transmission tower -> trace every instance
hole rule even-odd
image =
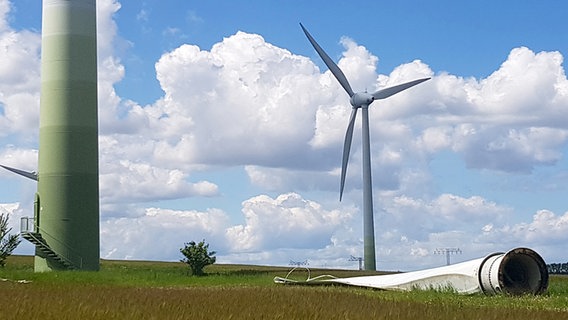
[[[351,255],[349,259],[349,261],[358,261],[359,265],[359,270],[363,270],[362,266],[363,262],[363,258],[361,257],[356,257],[352,255]]]
[[[446,256],[446,261],[447,265],[450,265],[450,255],[453,254],[460,254],[463,252],[458,248],[437,248],[434,252],[434,254],[445,254]]]
[[[309,263],[307,259],[303,261],[298,261],[290,260],[289,265],[298,266],[296,267],[302,266],[309,265]]]

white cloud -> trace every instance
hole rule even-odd
[[[28,171],[37,171],[37,158],[38,154],[37,150],[17,148],[13,146],[9,145],[0,151],[0,164]],[[14,173],[3,170],[0,171],[0,175],[4,176],[7,175],[13,175]]]
[[[557,107],[552,103],[558,94],[559,87],[566,87],[568,83],[562,66],[563,58],[559,52],[544,52],[536,53],[525,47],[512,49],[507,59],[496,72],[480,82],[480,87],[474,100],[480,111],[487,115],[504,115],[510,119],[521,120],[526,119],[534,121],[539,121],[535,116],[549,115]]]
[[[0,203],[0,213],[8,216],[9,225],[12,226],[16,225],[16,222],[19,222],[19,220],[22,215],[22,209],[19,203]],[[20,229],[15,229],[13,226],[12,229],[9,233],[10,234],[18,233]]]
[[[391,199],[387,198],[378,198],[384,207],[385,213],[379,217],[382,230],[390,232],[396,230],[408,239],[424,240],[432,234],[443,232],[460,231],[470,231],[477,232],[489,222],[498,223],[503,223],[506,217],[510,217],[513,213],[511,208],[503,207],[478,196],[466,198],[450,194],[443,194],[431,200],[406,196],[398,196]]]
[[[0,0],[0,32],[2,32],[9,28],[8,19],[8,15],[11,9],[11,2],[8,0]]]
[[[218,189],[217,185],[206,181],[202,181],[191,184],[186,181],[187,175],[178,169],[171,170],[154,167],[146,163],[136,163],[126,160],[121,160],[115,164],[108,164],[112,173],[100,174],[101,196],[101,201],[119,202],[142,201],[183,198],[193,196],[213,196],[218,194]],[[105,169],[109,170],[108,165]]]
[[[522,222],[515,224],[505,224],[498,226],[488,225],[483,228],[483,233],[478,236],[475,242],[491,244],[498,244],[501,246],[523,246],[532,248],[541,254],[547,263],[566,261],[566,257],[565,250],[568,239],[568,211],[562,215],[558,215],[551,211],[542,209],[536,212],[533,216],[531,222]]]
[[[179,257],[178,250],[184,242],[205,239],[218,254],[219,263],[249,263],[286,265],[290,260],[301,261],[308,259],[311,266],[344,267],[357,267],[347,258],[362,255],[361,229],[350,227],[360,225],[361,216],[353,210],[326,210],[316,202],[304,199],[297,194],[283,194],[273,199],[267,196],[257,196],[243,202],[243,213],[246,224],[230,226],[228,215],[218,210],[210,210],[205,212],[172,210],[153,208],[146,209],[142,216],[106,219],[101,226],[103,256],[107,258],[150,259],[175,260]],[[478,197],[464,198],[447,194],[429,202],[407,198],[398,198],[387,210],[387,214],[376,221],[378,227],[377,248],[378,265],[384,270],[413,270],[445,264],[445,258],[434,254],[437,248],[453,247],[461,248],[462,254],[451,259],[455,262],[476,258],[492,252],[505,251],[514,247],[527,246],[534,248],[544,256],[555,261],[562,258],[559,253],[567,235],[568,214],[558,217],[548,211],[538,211],[531,223],[521,223],[510,225],[503,223],[512,213],[510,208],[503,208]]]
[[[305,59],[265,42],[260,36],[240,32],[216,44],[209,52],[192,45],[184,45],[164,55],[155,66],[165,97],[154,105],[142,108],[132,104],[123,124],[129,128],[133,116],[149,128],[143,134],[152,134],[155,140],[154,160],[182,167],[192,164],[250,165],[258,167],[252,180],[259,181],[260,171],[269,172],[284,187],[304,189],[305,184],[298,179],[290,179],[290,170],[311,168],[315,165],[329,173],[339,168],[344,132],[350,109],[345,96],[329,72],[318,74],[314,65]],[[559,102],[565,101],[566,81],[558,53],[533,53],[525,48],[515,49],[499,70],[485,80],[465,79],[444,73],[435,76],[432,80],[386,100],[377,102],[371,109],[374,174],[383,177],[376,185],[381,188],[395,190],[400,188],[409,164],[423,171],[426,163],[440,151],[449,150],[461,154],[468,167],[509,172],[529,172],[536,166],[555,164],[561,156],[560,149],[568,137],[564,128],[544,126],[536,112],[557,112]],[[424,62],[414,61],[396,68],[389,76],[376,74],[377,58],[351,40],[343,39],[347,51],[339,63],[352,78],[365,74],[361,81],[383,87],[434,74]],[[520,117],[513,110],[525,110],[523,106],[515,106],[515,100],[503,100],[500,114],[490,106],[497,93],[523,81],[514,80],[510,85],[499,81],[516,65],[524,61],[541,72],[533,71],[531,85],[547,88],[540,91],[552,95],[538,108],[534,108],[530,117]],[[358,177],[359,134],[355,134],[349,176]],[[348,182],[347,191],[357,186],[357,182]],[[326,190],[336,188],[330,184]],[[361,130],[357,121],[356,131]]]
[[[243,202],[243,214],[247,224],[234,226],[227,230],[227,238],[233,247],[233,251],[257,251],[261,249],[286,248],[308,248],[328,245],[334,230],[341,227],[351,219],[352,213],[335,210],[328,211],[322,208],[320,204],[304,199],[298,194],[291,193],[281,195],[274,199],[264,195],[258,196]]]
[[[34,138],[30,133],[39,125],[39,76],[40,38],[38,34],[26,30],[18,31],[12,30],[7,22],[10,6],[9,1],[1,1],[0,6],[0,131],[0,136],[6,136],[15,133],[22,142],[28,142]]]
[[[226,246],[222,237],[222,233],[228,222],[228,218],[225,213],[217,209],[211,209],[205,212],[172,210],[156,208],[147,208],[143,216],[134,218],[112,218],[101,222],[101,257],[108,259],[139,259],[176,261],[181,258],[179,250],[187,242],[204,240],[211,244],[211,250],[222,250]]]
[[[314,66],[305,58],[293,55],[289,52],[266,43],[260,36],[240,32],[213,46],[210,52],[204,51],[195,46],[185,45],[163,56],[156,66],[158,78],[165,93],[163,116],[157,124],[160,128],[175,125],[179,118],[187,119],[183,138],[163,145],[164,153],[184,154],[189,161],[210,164],[261,164],[269,166],[285,166],[288,160],[306,155],[306,143],[312,137],[315,105],[315,100],[306,88],[317,85],[317,79],[314,75]],[[179,136],[179,132],[172,132]]]
[[[349,81],[354,91],[362,91],[366,89],[370,92],[374,92],[376,88],[369,88],[370,85],[373,85],[376,80],[376,68],[379,58],[373,55],[364,47],[356,43],[351,39],[344,37],[341,42],[346,50],[343,54],[343,58],[339,62],[338,66],[342,69]],[[325,72],[332,78],[330,70]],[[338,84],[334,77],[333,79],[334,83]],[[342,95],[344,92],[341,87]]]
[[[99,0],[97,3],[97,37],[98,55],[101,61],[113,56],[113,52],[116,50],[117,42],[124,41],[117,36],[118,28],[113,16],[120,10],[121,6],[120,2],[116,0]]]
[[[139,215],[104,219],[101,225],[101,250],[103,258],[124,259],[152,259],[175,260],[178,255],[178,251],[184,242],[205,240],[210,244],[212,249],[218,251],[220,259],[230,259],[234,262],[250,259],[254,256],[269,256],[278,259],[276,252],[287,252],[286,257],[279,263],[285,263],[296,255],[313,255],[313,248],[327,248],[319,250],[335,252],[335,255],[344,256],[353,250],[353,245],[361,245],[358,241],[345,247],[345,235],[351,233],[348,227],[353,215],[350,211],[326,210],[316,202],[304,199],[297,194],[290,193],[281,195],[274,199],[264,195],[251,198],[243,203],[243,213],[246,224],[230,226],[228,214],[216,209],[211,209],[204,212],[172,210],[156,208],[149,208]],[[344,239],[339,242],[337,234]]]
[[[501,238],[507,238],[513,241],[524,243],[530,243],[535,245],[554,244],[561,246],[565,243],[568,232],[568,211],[564,215],[558,216],[553,212],[544,209],[536,212],[533,216],[531,222],[523,222],[512,225],[507,224],[500,227],[488,226],[484,229],[484,236],[492,239]]]
[[[260,187],[265,190],[279,192],[285,192],[289,190],[291,185],[300,190],[320,190],[339,191],[339,171],[327,172],[305,170],[297,171],[282,168],[272,168],[257,166],[245,166],[246,172],[252,184]]]

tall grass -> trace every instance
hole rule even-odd
[[[425,291],[396,292],[339,286],[285,286],[273,284],[272,280],[275,275],[284,276],[289,268],[228,265],[213,265],[206,268],[207,277],[190,277],[183,263],[103,261],[99,272],[87,272],[73,271],[67,272],[33,273],[32,261],[27,257],[11,257],[6,267],[0,270],[0,278],[11,279],[0,283],[0,319],[241,319],[451,319],[564,319],[568,317],[568,277],[552,276],[549,291],[546,295],[517,297],[499,296],[489,297],[481,295],[462,296],[450,293]],[[357,271],[321,270],[312,270],[312,275],[325,272],[341,276],[361,275]],[[13,281],[23,279],[33,282],[24,285]]]

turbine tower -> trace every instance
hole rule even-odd
[[[324,51],[310,34],[304,26],[300,23],[301,28],[310,42],[326,65],[350,97],[350,102],[352,106],[352,110],[345,137],[343,152],[340,188],[340,202],[342,199],[344,188],[346,173],[353,133],[354,126],[358,109],[362,109],[362,144],[363,178],[363,210],[364,220],[363,224],[364,230],[364,264],[365,270],[376,270],[375,243],[372,190],[369,128],[368,109],[371,103],[376,100],[384,99],[418,84],[431,79],[425,78],[416,80],[395,86],[379,90],[374,93],[370,94],[366,92],[354,92],[351,87],[346,77],[342,71]]]
[[[5,167],[14,172],[38,181],[34,204],[34,217],[22,219],[22,236],[36,245],[34,268],[36,272],[67,269],[98,270],[100,257],[99,242],[99,203],[98,148],[97,82],[96,0],[43,0],[42,17],[42,40],[40,118],[38,173]]]

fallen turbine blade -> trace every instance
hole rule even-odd
[[[342,194],[343,194],[347,168],[352,140],[355,120],[356,118],[358,108],[353,108],[351,114],[350,118],[345,137],[343,152],[342,165],[341,175],[340,192],[340,202],[342,199]]]
[[[274,283],[302,285],[319,285],[339,283],[348,285],[397,291],[434,290],[444,292],[452,291],[459,294],[470,294],[481,293],[489,295],[503,294],[517,296],[522,296],[546,294],[549,284],[549,274],[546,263],[537,252],[528,248],[521,247],[510,250],[506,253],[500,252],[488,254],[484,258],[480,258],[446,266],[409,272],[381,275],[361,276],[342,278],[338,278],[331,275],[321,275],[313,278],[309,276],[306,281],[288,278],[294,269],[284,278],[280,277],[274,277]]]
[[[393,95],[409,88],[425,81],[429,80],[431,78],[422,78],[424,79],[420,79],[412,81],[402,84],[387,88],[379,90],[371,95],[376,99],[374,100],[384,99]]]
[[[333,61],[324,51],[310,34],[304,26],[300,23],[302,29],[310,42],[315,49],[326,65],[342,86],[351,98],[354,93],[346,77],[339,67]]]

